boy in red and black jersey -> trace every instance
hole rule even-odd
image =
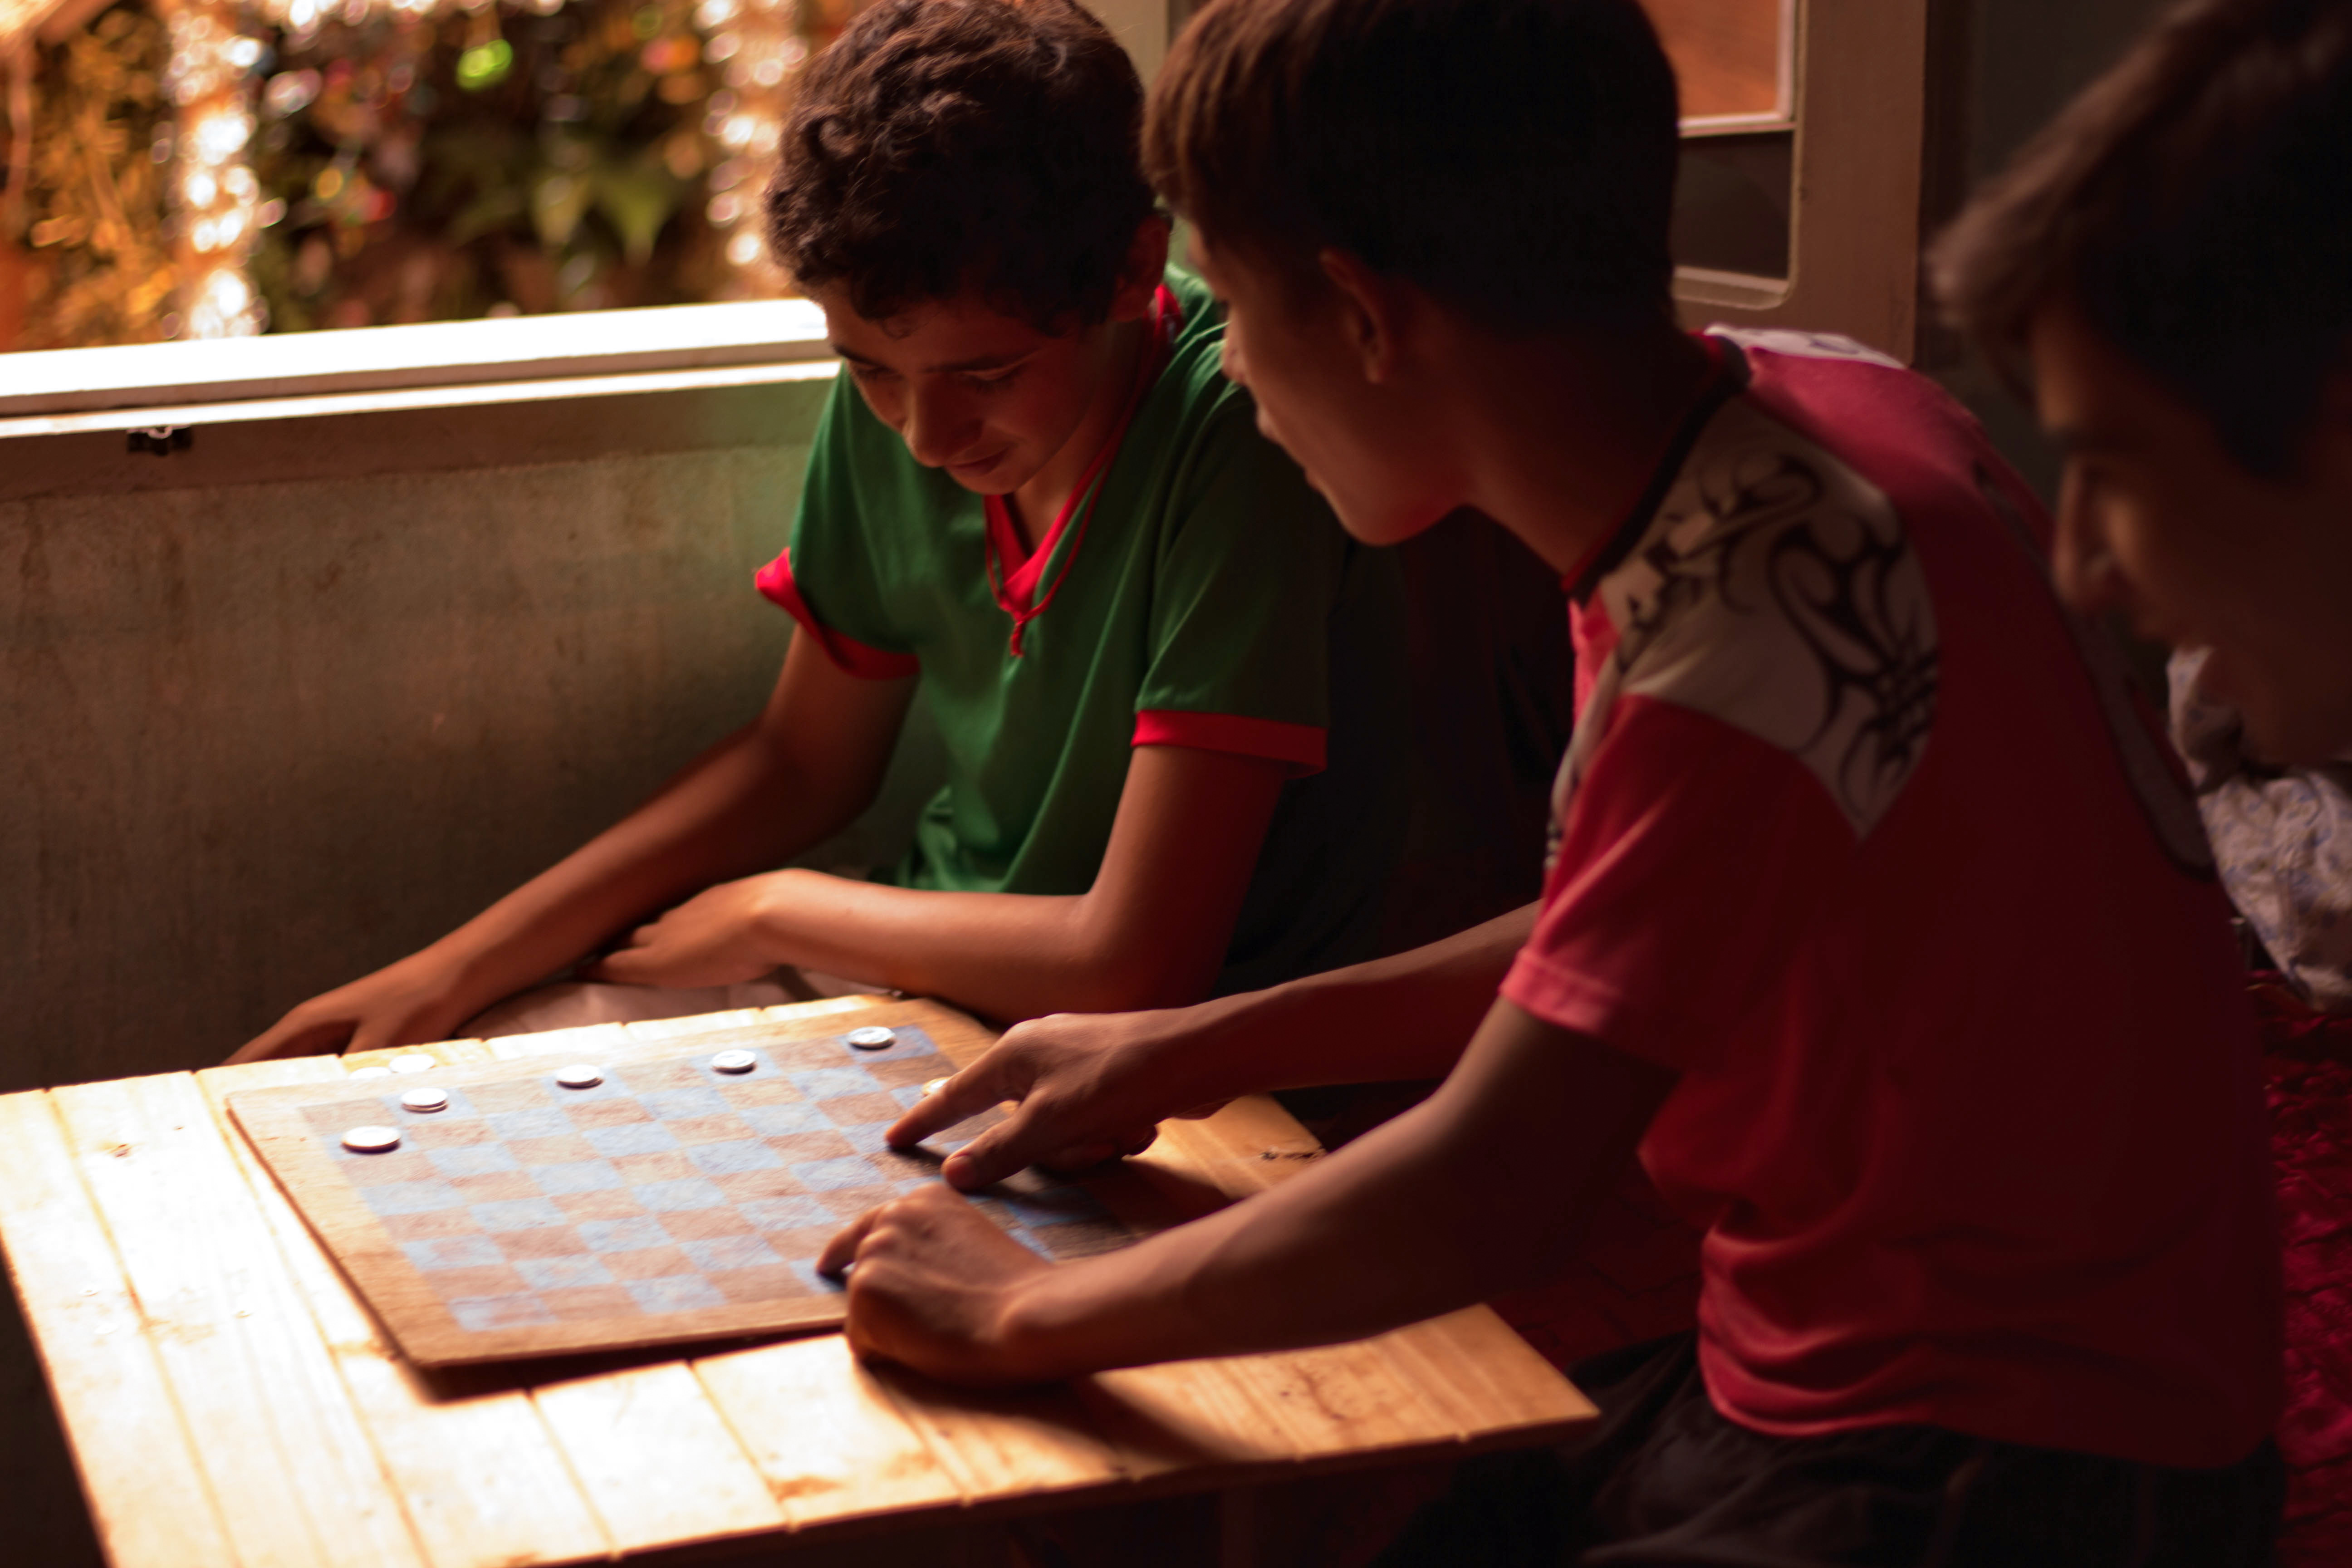
[[[1398,1543],[1398,1562],[2261,1563],[2277,1509],[2278,1277],[2258,1061],[2219,893],[2191,805],[2104,644],[2053,593],[2041,510],[1957,404],[1887,358],[1840,339],[1675,328],[1665,239],[1676,138],[1673,79],[1633,0],[1216,0],[1179,42],[1154,96],[1146,159],[1163,192],[1198,227],[1203,272],[1229,306],[1226,366],[1354,535],[1391,543],[1465,503],[1495,516],[1562,574],[1578,646],[1579,716],[1555,794],[1556,837],[1540,907],[1414,955],[1171,1015],[1028,1025],[899,1124],[908,1138],[1011,1096],[1023,1111],[949,1162],[967,1187],[1029,1159],[1129,1142],[1153,1119],[1250,1089],[1452,1069],[1436,1097],[1273,1192],[1109,1258],[1036,1268],[941,1188],[883,1207],[836,1239],[856,1343],[943,1375],[1000,1380],[1355,1337],[1541,1279],[1563,1267],[1627,1150],[1704,1237],[1698,1330],[1580,1372],[1603,1412],[1591,1435],[1514,1491],[1484,1473]]]

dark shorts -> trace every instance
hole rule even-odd
[[[1766,1436],[1727,1421],[1713,1409],[1698,1369],[1694,1335],[1684,1333],[1585,1361],[1571,1374],[1601,1411],[1600,1420],[1572,1446],[1489,1457],[1464,1465],[1450,1493],[1423,1511],[1381,1558],[1378,1568],[1500,1568],[1507,1565],[1720,1565],[1724,1568],[1823,1568],[1831,1564],[1922,1568],[2258,1568],[2270,1563],[2285,1487],[2280,1458],[2269,1441],[2239,1465],[2213,1470],[2177,1469],[1985,1439],[1925,1425],[1895,1426],[1802,1440]]]

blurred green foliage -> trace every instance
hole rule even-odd
[[[268,219],[250,268],[276,331],[688,301],[711,298],[725,271],[717,237],[702,216],[707,172],[718,154],[702,128],[715,84],[703,67],[688,0],[576,0],[551,16],[494,8],[422,20],[382,16],[356,24],[330,21],[309,39],[280,38],[261,98],[261,128],[253,153]]]

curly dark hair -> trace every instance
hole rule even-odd
[[[851,305],[866,320],[886,321],[914,305],[974,291],[993,309],[1054,333],[1105,319],[1138,227],[1155,208],[1139,168],[1142,87],[1125,52],[1104,26],[1071,0],[879,0],[810,65],[782,140],[782,163],[765,197],[772,253],[805,288],[846,281]]]

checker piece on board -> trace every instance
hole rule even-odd
[[[887,1048],[896,1042],[896,1034],[891,1028],[878,1026],[867,1026],[850,1030],[843,1037],[850,1046],[859,1050],[875,1051]]]
[[[437,1088],[424,1087],[406,1090],[401,1097],[401,1104],[408,1111],[424,1113],[437,1112],[447,1108],[449,1101],[446,1092]]]
[[[563,1087],[572,1089],[584,1089],[595,1087],[603,1082],[603,1069],[593,1064],[577,1063],[560,1068],[555,1075],[557,1082]]]
[[[756,1058],[751,1051],[738,1048],[719,1051],[712,1056],[709,1064],[713,1069],[723,1073],[739,1074],[751,1072],[756,1065]]]
[[[845,1293],[813,1269],[824,1243],[862,1212],[939,1178],[938,1161],[958,1144],[945,1138],[925,1151],[890,1150],[882,1140],[911,1090],[954,1068],[941,1037],[975,1058],[990,1039],[979,1026],[933,1004],[907,1003],[885,1052],[858,1052],[843,1020],[824,1019],[704,1044],[616,1042],[588,1090],[564,1087],[565,1058],[443,1065],[433,1078],[289,1085],[231,1093],[227,1109],[307,1225],[410,1361],[437,1366],[834,1327],[843,1320]],[[1047,1259],[1085,1257],[1125,1244],[1135,1226],[1089,1184],[1027,1171],[975,1200],[998,1228]],[[712,1068],[740,1039],[757,1069],[733,1075]],[[412,1112],[402,1100],[417,1089],[446,1095],[439,1112]],[[975,1133],[1002,1113],[992,1110],[953,1136]],[[359,1132],[384,1121],[380,1141]]]

